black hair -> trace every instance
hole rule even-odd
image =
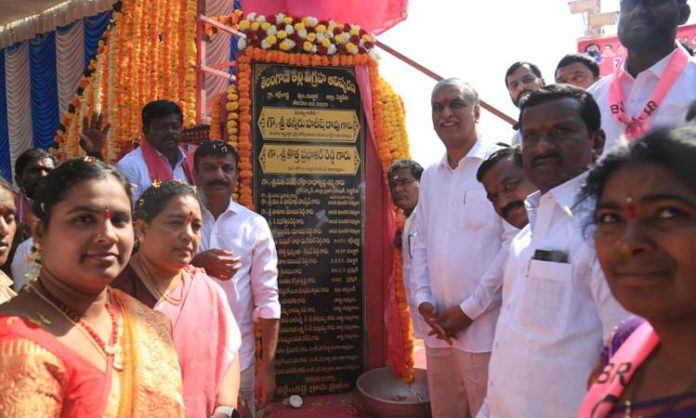
[[[481,182],[486,173],[492,169],[498,162],[511,157],[516,167],[523,168],[522,151],[521,146],[512,146],[506,145],[505,147],[495,151],[488,156],[481,164],[478,169],[476,175],[477,180]]]
[[[32,211],[41,221],[46,229],[50,220],[52,208],[63,200],[68,192],[76,186],[88,180],[101,179],[112,175],[122,186],[127,195],[131,198],[132,187],[114,167],[92,157],[83,157],[65,161],[54,170],[39,183],[32,204]]]
[[[519,61],[514,63],[507,69],[504,80],[506,88],[508,88],[508,84],[507,79],[511,75],[521,67],[528,66],[532,73],[536,75],[539,78],[543,78],[542,74],[538,66],[529,62],[523,61]]]
[[[15,171],[15,178],[18,178],[22,176],[23,172],[29,163],[36,160],[50,159],[56,167],[58,164],[56,157],[47,151],[39,148],[30,148],[19,155],[16,160],[14,165]]]
[[[388,172],[388,177],[392,178],[396,171],[403,169],[408,169],[416,180],[420,181],[422,174],[424,170],[422,166],[417,162],[413,160],[400,159],[396,161],[389,167]]]
[[[689,105],[685,117],[685,121],[688,122],[696,122],[696,100]]]
[[[598,80],[600,72],[599,67],[595,60],[588,55],[579,53],[565,55],[558,63],[556,69],[554,73],[554,77],[560,68],[562,68],[574,63],[580,63],[586,66],[591,72],[594,78]]]
[[[579,202],[587,201],[598,202],[609,179],[619,170],[631,164],[643,164],[647,163],[656,164],[671,170],[677,177],[692,189],[696,190],[696,139],[696,126],[687,124],[682,126],[674,127],[661,127],[650,132],[646,135],[628,144],[620,144],[590,170],[579,196]],[[587,220],[587,226],[594,225],[594,217]]]
[[[201,158],[209,156],[223,157],[226,155],[232,155],[237,169],[239,164],[239,156],[236,150],[228,143],[218,140],[213,140],[202,143],[196,150],[194,154],[194,167],[198,169],[198,164]]]
[[[133,213],[133,220],[141,219],[148,223],[162,212],[171,199],[182,196],[191,196],[198,200],[195,188],[186,182],[179,180],[170,180],[158,184],[154,184],[145,191],[136,202]]]
[[[153,119],[157,119],[172,115],[177,115],[183,124],[183,114],[180,107],[174,102],[167,100],[156,100],[148,103],[142,108],[142,121],[143,129],[146,131]]]
[[[578,101],[580,108],[580,115],[584,122],[589,133],[592,134],[601,128],[601,114],[598,106],[592,95],[580,88],[570,85],[558,85],[554,84],[545,86],[530,92],[521,99],[519,105],[520,112],[518,122],[521,130],[523,129],[522,120],[523,115],[526,109],[546,102],[570,98]]]

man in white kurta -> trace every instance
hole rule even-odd
[[[686,22],[691,12],[686,0],[675,0],[667,2],[655,2],[647,7],[644,3],[637,5],[635,0],[621,2],[617,34],[621,42],[628,52],[625,62],[612,74],[601,79],[589,88],[602,113],[602,126],[607,138],[603,154],[610,152],[625,134],[630,141],[645,130],[660,126],[683,123],[689,106],[696,98],[696,58],[690,56],[680,43],[675,40],[678,25]],[[640,119],[632,125],[642,125],[642,129],[631,129],[633,119]],[[622,114],[625,122],[617,119]]]
[[[490,365],[487,402],[478,417],[513,418],[545,418],[574,417],[586,391],[587,383],[592,367],[601,352],[603,342],[610,332],[627,314],[612,297],[600,269],[584,226],[592,212],[594,202],[584,201],[578,204],[577,196],[586,175],[586,169],[601,152],[604,136],[600,128],[599,110],[589,94],[575,87],[554,85],[532,92],[521,103],[521,131],[523,135],[523,165],[528,178],[539,190],[526,199],[529,223],[512,241],[504,276],[502,305]]]
[[[479,138],[475,127],[479,117],[478,95],[471,86],[457,78],[440,81],[435,87],[432,96],[432,117],[435,130],[446,147],[447,153],[441,160],[425,170],[421,178],[416,224],[416,243],[413,252],[413,273],[410,286],[413,299],[431,331],[438,333],[425,338],[428,367],[428,384],[433,416],[437,418],[464,417],[476,414],[485,396],[488,363],[500,301],[499,295],[502,272],[503,223],[488,202],[483,187],[476,179],[476,172],[482,161],[496,149],[495,145]]]

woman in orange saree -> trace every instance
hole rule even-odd
[[[112,284],[150,307],[167,315],[172,323],[172,334],[183,374],[184,400],[187,418],[226,418],[235,415],[240,378],[238,350],[241,344],[241,335],[225,295],[220,286],[201,269],[194,268],[190,263],[198,247],[203,219],[194,188],[183,182],[175,180],[152,185],[136,202],[134,212],[135,230],[139,246],[129,265]]]
[[[112,167],[91,158],[67,161],[47,177],[37,191],[33,210],[41,220],[33,227],[34,242],[41,250],[41,267],[38,279],[9,302],[0,306],[0,417],[14,417],[182,417],[184,413],[181,391],[181,376],[167,318],[150,310],[129,296],[108,286],[128,263],[133,243],[129,189],[127,183]]]

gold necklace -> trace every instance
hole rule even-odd
[[[184,291],[185,285],[182,273],[178,274],[182,283],[179,298],[175,298],[171,295],[171,291],[162,292],[157,285],[150,272],[145,265],[142,259],[142,255],[138,253],[137,261],[140,268],[144,273],[142,278],[146,287],[158,301],[164,299],[173,305],[180,305],[184,299]],[[172,290],[172,291],[176,289],[176,285]]]
[[[124,368],[121,356],[122,351],[118,340],[121,332],[121,327],[119,322],[119,328],[116,333],[116,340],[113,345],[107,345],[103,347],[79,324],[75,321],[47,297],[40,292],[34,285],[32,282],[26,286],[41,299],[56,311],[86,338],[99,353],[104,360],[108,362],[108,356],[113,356],[112,366],[115,370],[120,371]],[[44,323],[51,323],[40,314],[39,315]]]

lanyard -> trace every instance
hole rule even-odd
[[[689,56],[687,52],[680,47],[677,47],[668,62],[664,72],[660,78],[650,98],[638,116],[630,116],[626,115],[623,101],[624,97],[621,84],[623,79],[628,76],[625,71],[622,64],[617,67],[612,78],[609,90],[609,103],[611,114],[617,121],[625,126],[625,134],[628,139],[632,140],[644,134],[649,130],[648,119],[659,107],[665,97],[676,82],[689,61]]]

